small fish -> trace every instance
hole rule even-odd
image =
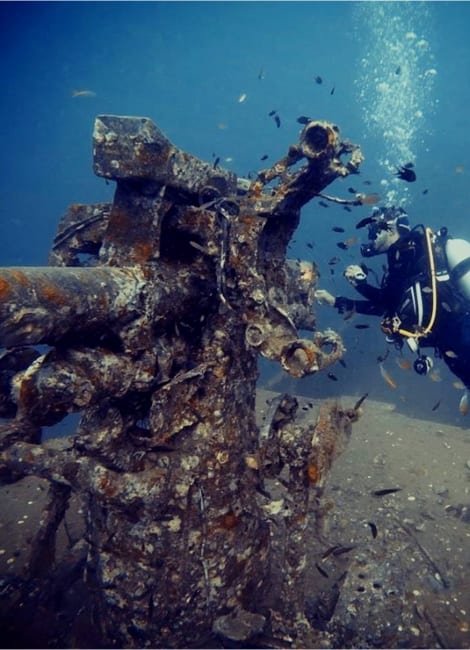
[[[351,208],[348,206],[343,206],[343,209],[348,212],[352,212]]]
[[[247,94],[245,93],[243,93],[239,96],[238,101],[240,103],[244,103],[247,98]]]
[[[303,115],[297,118],[296,121],[300,124],[306,125],[307,124],[311,121],[312,121],[311,118]]]
[[[278,112],[275,110],[271,110],[268,115],[271,117],[275,115]]]
[[[369,528],[370,526],[372,537],[375,539],[377,537],[378,531],[376,524],[373,522],[368,522]]]
[[[330,380],[334,381],[338,381],[338,379],[332,372],[328,372],[327,375]]]
[[[213,167],[215,169],[216,169],[220,161],[220,157],[219,156],[214,160]]]
[[[413,163],[409,163],[405,165],[397,168],[395,175],[402,180],[408,182],[412,182],[416,181],[416,173],[408,166]]]
[[[262,161],[264,161],[268,159],[268,155],[267,154],[263,155],[260,159]]]
[[[258,75],[258,80],[263,80],[265,77],[264,69],[262,68],[260,68]]]
[[[451,350],[448,350],[443,353],[448,357],[454,359],[458,358],[458,356],[455,352]]]
[[[397,66],[397,68],[395,70],[395,74],[398,75],[401,73],[401,66]]]
[[[335,256],[336,257],[331,258],[328,263],[329,265],[333,265],[336,264],[341,261],[339,257]]]
[[[464,172],[465,171],[465,167],[462,165],[457,165],[455,168],[455,173],[460,174]]]
[[[355,404],[353,408],[354,411],[358,411],[357,410],[362,404],[368,396],[368,393],[365,393]]]
[[[411,369],[412,365],[408,360],[398,357],[396,359],[397,366],[404,370],[408,370]]]
[[[71,93],[72,97],[95,97],[96,93],[93,91],[86,89],[73,89]]]
[[[349,552],[355,548],[356,548],[356,545],[352,545],[348,546],[341,546],[337,547],[333,550],[331,554],[336,557]]]
[[[382,363],[386,360],[390,353],[390,351],[391,350],[387,349],[384,355],[380,355],[377,357],[377,361],[378,363]]]
[[[363,183],[365,185],[371,186],[370,185],[373,183],[369,180],[364,180]]]
[[[380,369],[381,375],[384,380],[389,386],[390,388],[395,389],[397,388],[397,385],[385,369],[382,363],[380,363]]]
[[[307,242],[306,245],[308,248],[313,249],[314,247],[314,243],[310,242]]]
[[[320,205],[325,208],[329,208],[329,206],[326,202],[322,201],[319,201],[319,205]]]
[[[329,576],[329,574],[322,568],[318,562],[317,563],[316,561],[315,566],[321,575],[322,575],[326,578],[330,577]]]
[[[433,406],[431,410],[434,412],[435,411],[439,408],[441,401],[442,400],[438,400],[434,406]]]
[[[437,382],[441,382],[442,380],[439,370],[436,370],[428,375],[428,376],[432,381]]]
[[[428,189],[424,189],[422,192],[423,195],[426,195],[427,194],[429,190]]]
[[[333,86],[330,92],[330,95],[334,95],[335,90],[335,86]]]
[[[467,391],[465,391],[459,403],[459,412],[464,416],[468,414],[470,406],[469,404],[469,400]]]
[[[380,489],[372,491],[371,494],[374,496],[380,497],[384,496],[401,491],[401,488],[383,488],[385,489]]]
[[[367,329],[371,326],[368,324],[355,324],[354,327],[360,330]]]
[[[367,194],[360,193],[356,195],[359,200],[360,200],[362,205],[373,205],[379,202],[380,201],[380,197],[377,193]]]
[[[354,245],[357,241],[357,237],[352,237],[345,239],[343,243],[349,248],[350,246]]]
[[[352,194],[356,194],[357,192],[355,191],[357,190],[352,187],[349,187],[348,190],[348,192]]]
[[[458,389],[465,390],[465,385],[460,381],[454,381],[452,384],[454,388]]]
[[[332,226],[332,231],[339,233],[341,233],[345,232],[345,229],[343,227],[335,226],[333,228]]]
[[[321,76],[316,76],[314,79],[316,83],[317,84],[321,85],[323,82],[323,80]]]
[[[274,120],[276,124],[276,125],[278,129],[281,125],[281,121],[280,118],[277,114],[275,115],[274,116]]]
[[[338,242],[336,245],[342,250],[348,250],[348,245],[343,242]]]
[[[342,359],[339,359],[338,361],[343,368],[346,368],[347,366],[346,362]],[[355,406],[354,408],[356,408]]]

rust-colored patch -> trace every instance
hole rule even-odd
[[[135,261],[139,264],[145,263],[151,259],[154,252],[153,242],[149,241],[139,241],[134,245],[133,250],[133,256]]]
[[[232,529],[236,527],[239,523],[240,521],[240,517],[236,516],[232,511],[230,511],[224,515],[223,516],[221,520],[221,526],[226,529]]]
[[[98,481],[98,486],[99,490],[109,498],[115,496],[117,490],[115,485],[107,475],[103,475]]]
[[[9,283],[5,280],[1,278],[0,279],[0,299],[4,299],[10,295],[11,291],[11,287]]]
[[[30,286],[30,282],[27,276],[21,271],[17,270],[13,270],[12,269],[11,274],[13,277],[17,282],[19,284],[25,287]]]
[[[320,477],[320,473],[319,469],[317,465],[312,463],[309,463],[307,467],[307,473],[308,479],[310,483],[315,484],[317,483]]]
[[[59,306],[67,304],[68,300],[67,296],[54,285],[45,282],[40,285],[40,293],[47,301]]]

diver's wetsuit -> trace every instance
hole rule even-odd
[[[389,247],[387,252],[388,270],[383,277],[380,288],[368,284],[365,280],[357,282],[355,288],[367,300],[353,300],[342,297],[337,297],[334,305],[340,313],[355,311],[362,314],[383,316],[384,320],[398,316],[400,320],[400,327],[411,332],[418,326],[426,327],[430,320],[432,307],[431,279],[424,230],[418,226]],[[445,281],[437,281],[437,313],[431,332],[418,340],[421,347],[434,347],[436,351],[444,360],[454,374],[470,389],[470,302],[462,296],[458,288],[446,275]],[[444,246],[442,240],[437,247],[437,264],[442,267],[445,263],[442,251]],[[398,345],[403,345],[403,337],[397,333],[394,337]]]

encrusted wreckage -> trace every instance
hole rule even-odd
[[[340,337],[333,331],[318,332],[312,305],[317,276],[313,263],[286,261],[286,248],[299,222],[301,207],[337,178],[357,172],[363,156],[357,146],[340,140],[338,127],[327,122],[309,121],[287,155],[251,182],[175,148],[150,119],[101,115],[95,120],[94,173],[117,183],[113,204],[72,205],[59,225],[47,268],[4,268],[0,270],[1,418],[1,478],[7,483],[35,475],[50,482],[49,500],[34,541],[26,584],[54,571],[54,538],[72,491],[81,496],[87,527],[77,557],[93,603],[90,621],[105,645],[116,647],[196,647],[219,637],[223,643],[303,646],[317,637],[304,614],[303,576],[305,565],[304,537],[309,515],[314,514],[331,464],[346,440],[359,411],[325,403],[307,426],[296,423],[296,399],[284,394],[274,401],[261,431],[256,426],[255,405],[258,354],[277,361],[294,378],[317,372],[338,360],[344,351]],[[42,431],[74,411],[81,414],[75,434],[60,441],[41,441]],[[285,496],[276,501],[270,493],[270,481],[280,476]],[[274,567],[272,538],[280,530],[279,557]],[[298,330],[313,331],[313,338],[302,338]]]

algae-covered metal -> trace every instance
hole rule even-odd
[[[93,598],[93,621],[104,644],[117,647],[175,647],[203,645],[211,636],[234,644],[267,640],[274,646],[292,634],[301,646],[316,637],[303,613],[303,537],[313,494],[318,496],[332,462],[358,413],[327,404],[308,427],[295,424],[295,408],[277,414],[263,437],[254,420],[258,353],[276,361],[295,378],[319,371],[339,359],[345,348],[334,331],[318,332],[312,305],[317,276],[313,263],[286,261],[286,248],[299,221],[301,207],[337,177],[357,172],[362,158],[359,148],[340,140],[338,127],[326,122],[309,122],[287,155],[250,182],[174,147],[150,119],[101,115],[96,120],[93,141],[95,173],[117,183],[113,204],[72,205],[62,220],[50,254],[50,268],[0,268],[0,345],[6,348],[0,358],[1,472],[4,481],[15,481],[32,474],[52,482],[50,512],[36,538],[36,551],[46,542],[51,545],[70,490],[81,495],[86,518],[86,580]],[[277,510],[264,482],[287,470],[290,508],[281,521],[286,530],[279,592],[273,599],[273,550],[270,533]],[[62,447],[41,441],[43,427],[56,423],[73,411],[81,413],[77,430]],[[299,329],[313,331],[312,339],[299,336]],[[29,578],[37,578],[38,561],[34,561]]]

